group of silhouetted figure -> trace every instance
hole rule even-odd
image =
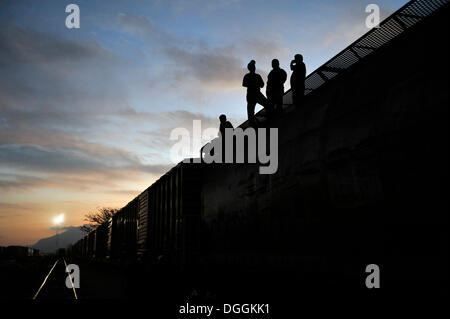
[[[266,90],[266,97],[260,91],[264,86],[264,82],[261,76],[256,73],[256,63],[253,59],[248,63],[247,68],[250,71],[244,76],[242,86],[247,88],[247,93],[246,97],[247,103],[247,113],[250,126],[257,126],[258,123],[255,116],[255,108],[257,103],[264,107],[267,117],[282,113],[284,89],[284,84],[287,79],[287,72],[281,68],[278,59],[272,59],[272,69],[268,75]],[[292,95],[292,101],[295,106],[301,105],[304,96],[305,86],[306,68],[301,54],[296,54],[290,64],[292,72],[290,80]],[[226,115],[222,114],[219,118],[220,122],[220,126],[219,130],[222,136],[224,136],[226,128],[233,128],[232,124],[227,120]]]
[[[254,114],[256,104],[259,104],[265,108],[267,117],[282,112],[284,89],[284,84],[287,79],[287,73],[281,68],[277,59],[272,59],[272,69],[268,75],[266,91],[267,98],[261,93],[260,89],[264,87],[264,82],[259,74],[256,73],[256,62],[252,59],[247,66],[249,72],[244,76],[242,86],[247,88],[247,112],[250,125],[257,124],[256,118]],[[294,105],[300,105],[304,95],[305,85],[306,68],[301,54],[296,54],[294,60],[291,61],[290,66],[292,73],[290,80],[293,102]]]

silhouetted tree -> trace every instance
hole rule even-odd
[[[84,220],[88,222],[88,224],[86,224],[80,227],[81,230],[87,233],[88,233],[94,229],[98,226],[108,221],[118,210],[117,208],[105,207],[100,207],[102,208],[97,208],[97,212],[91,212],[86,214],[85,213]]]

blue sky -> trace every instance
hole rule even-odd
[[[150,184],[170,167],[169,150],[174,142],[169,140],[170,131],[177,127],[192,128],[192,120],[201,119],[203,128],[216,127],[218,114],[225,113],[236,127],[246,117],[245,90],[240,86],[249,59],[256,59],[257,72],[266,80],[272,58],[278,58],[286,72],[294,54],[302,53],[309,73],[333,56],[368,30],[365,26],[365,7],[372,2],[355,0],[321,1],[166,0],[150,1],[31,1],[0,1],[0,244],[27,244],[51,233],[49,222],[56,213],[66,213],[68,225],[81,225],[83,214],[100,206],[122,206]],[[81,29],[67,29],[65,8],[70,2],[79,5],[81,13]],[[381,7],[382,19],[403,5],[406,1],[384,0],[375,2]]]

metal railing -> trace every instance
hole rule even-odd
[[[305,96],[317,89],[330,80],[382,47],[402,33],[424,19],[437,10],[448,4],[450,0],[412,0],[399,9],[381,22],[378,28],[373,28],[306,77],[305,82]],[[292,104],[292,91],[288,89],[283,98],[283,104]]]

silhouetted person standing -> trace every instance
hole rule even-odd
[[[299,106],[302,102],[304,95],[305,90],[305,86],[306,68],[303,62],[303,56],[300,54],[296,54],[290,65],[291,70],[293,71],[291,76],[290,81],[292,91],[293,105]]]
[[[272,69],[268,75],[266,94],[268,99],[274,106],[276,111],[280,112],[282,111],[284,88],[284,84],[287,78],[287,75],[285,71],[279,67],[279,61],[276,59],[272,59]]]
[[[264,95],[259,90],[264,87],[264,83],[260,75],[255,73],[256,68],[255,65],[256,61],[251,60],[247,66],[249,72],[244,76],[242,85],[247,88],[247,110],[249,122],[254,125],[257,123],[256,118],[254,114],[255,107],[257,103],[261,105],[265,108],[267,113],[271,113],[271,105]]]

